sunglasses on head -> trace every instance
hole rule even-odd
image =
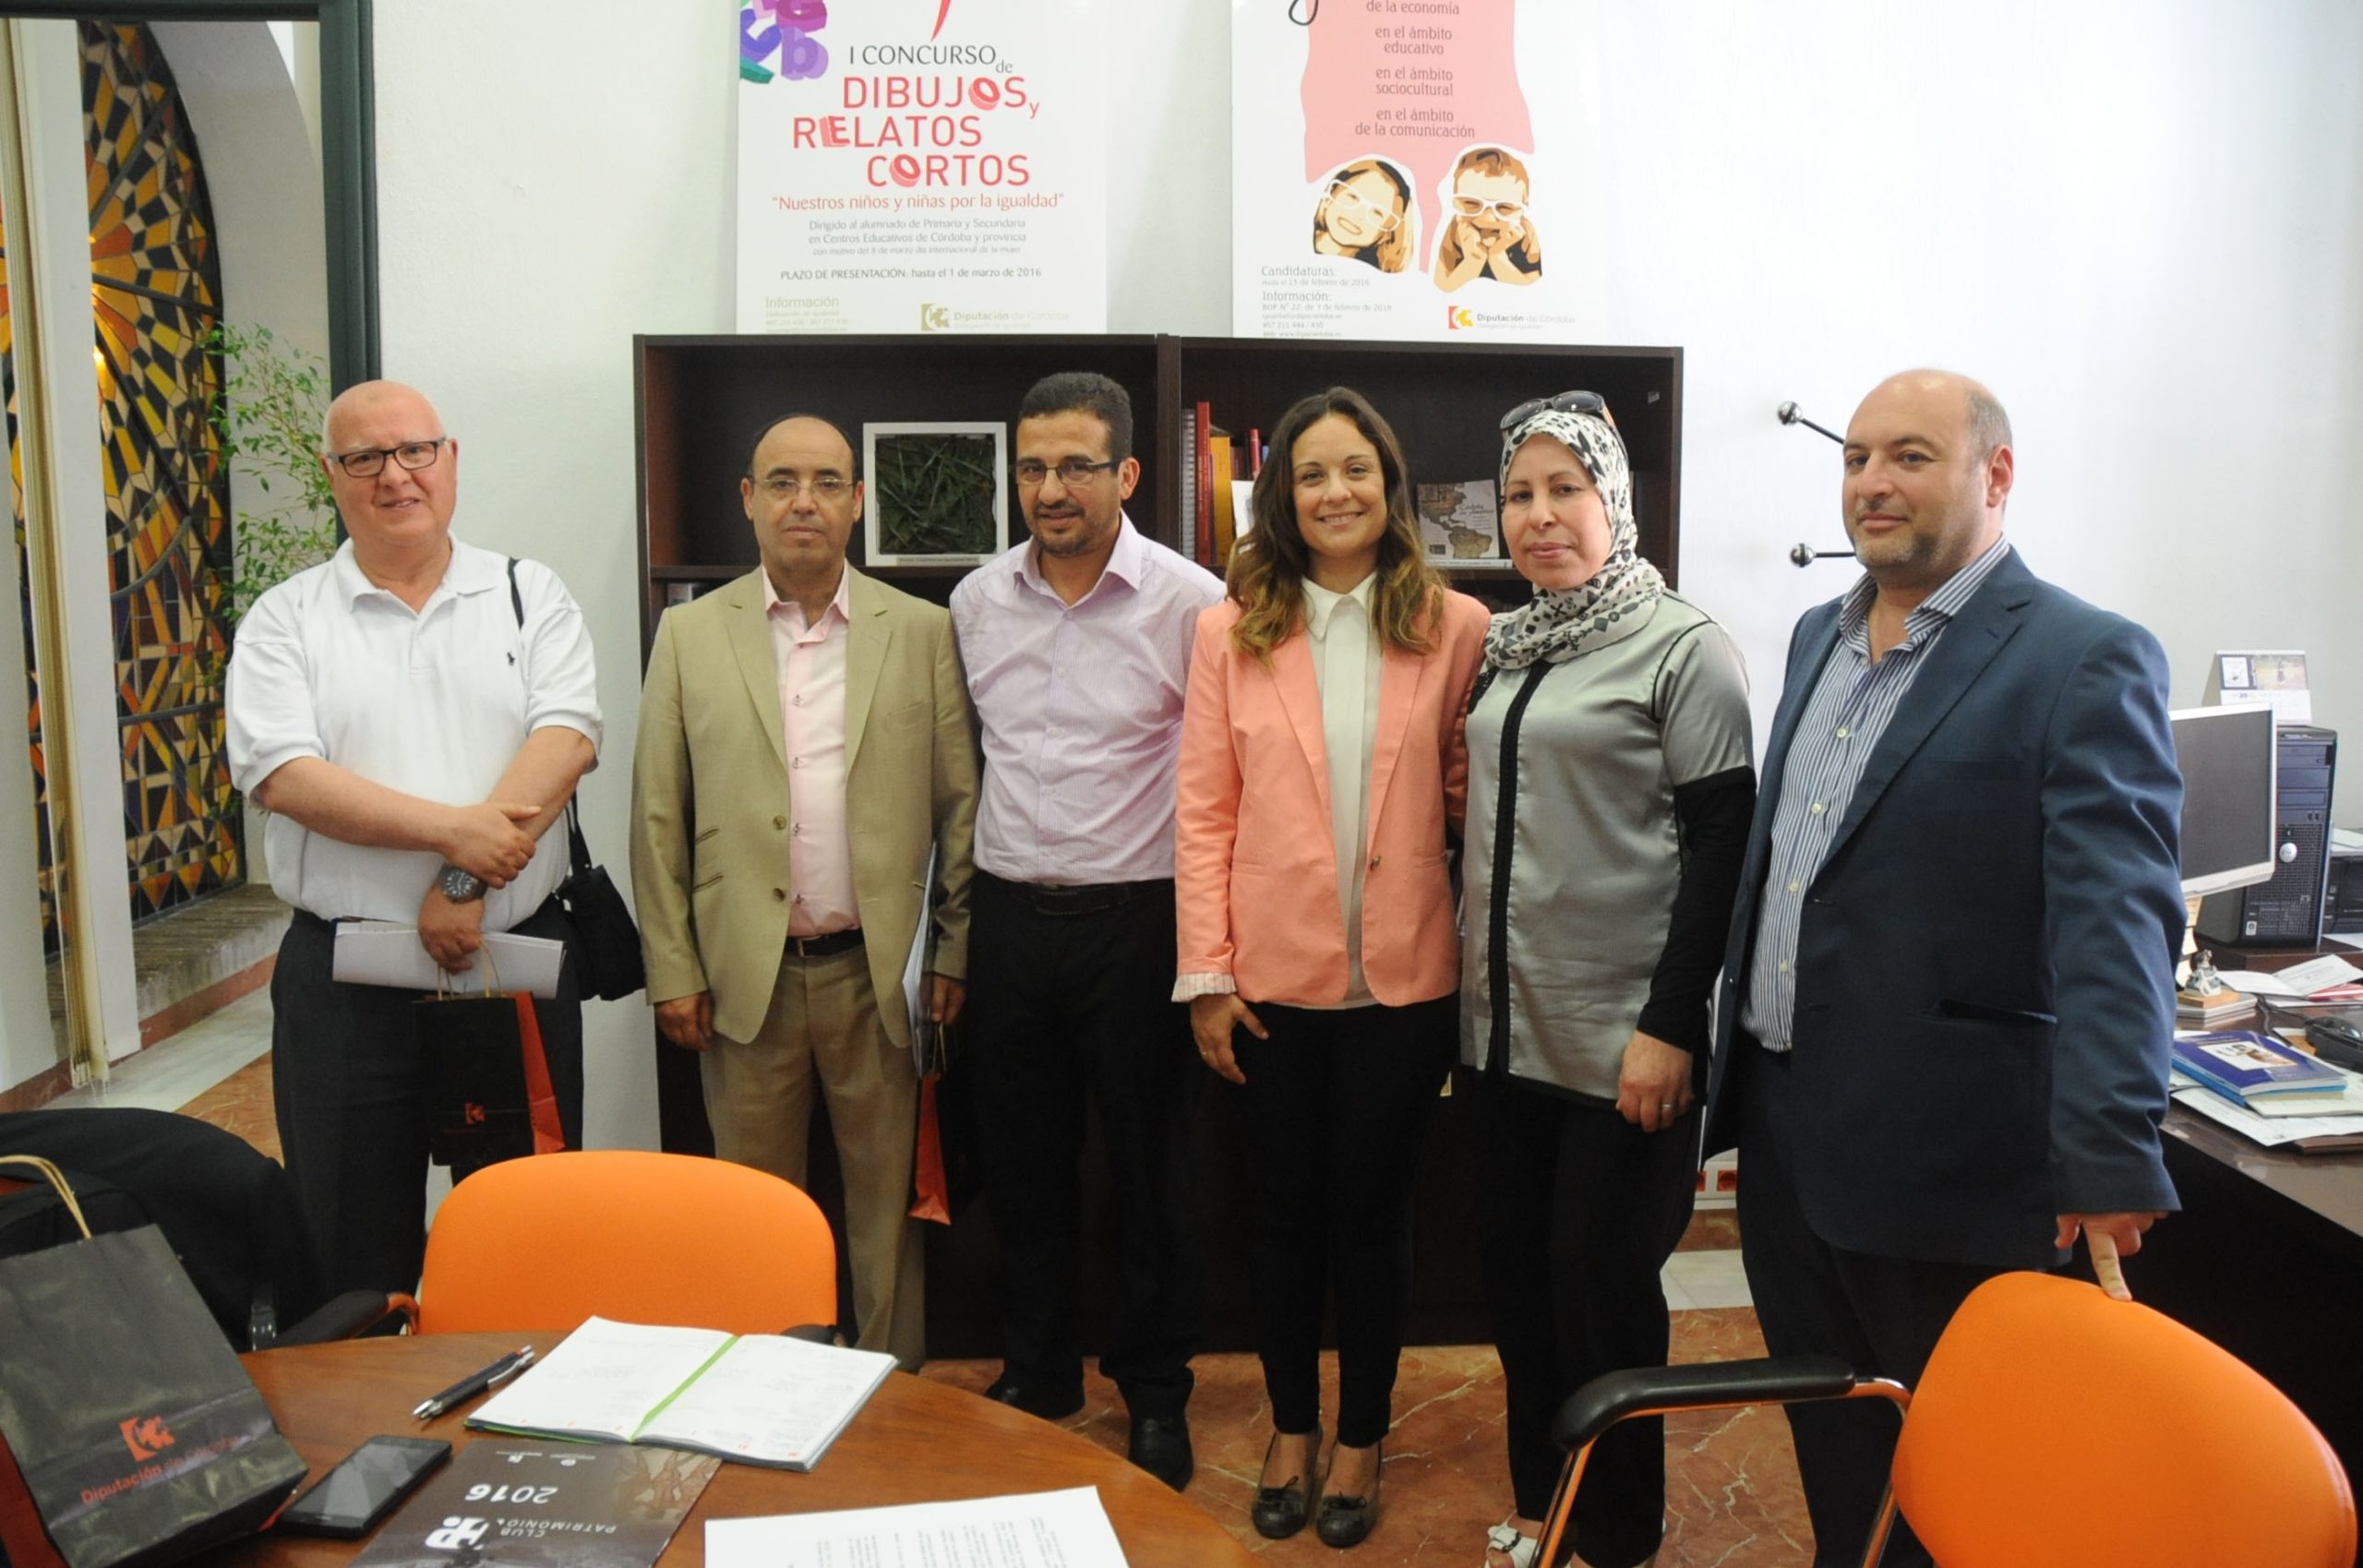
[[[1542,412],[1566,412],[1592,413],[1609,417],[1607,402],[1599,393],[1577,390],[1532,400],[1519,404],[1504,415],[1499,427],[1505,434]]]

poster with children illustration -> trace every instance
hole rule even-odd
[[[1601,185],[1596,0],[1257,0],[1233,11],[1233,329],[1237,335],[1392,340],[1475,338],[1506,341],[1581,341],[1600,317],[1602,284],[1596,234]]]

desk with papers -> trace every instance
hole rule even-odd
[[[2281,1389],[2314,1421],[2352,1475],[2363,1476],[2363,1404],[2352,1393],[2363,1283],[2363,1151],[2309,1152],[2265,1146],[2186,1104],[2189,1093],[2178,1095],[2164,1123],[2165,1162],[2184,1207],[2149,1230],[2141,1252],[2126,1264],[2135,1298],[2184,1323],[2239,1357]],[[2296,957],[2249,955],[2254,968],[2282,969]]]
[[[1131,1568],[1249,1568],[1254,1561],[1212,1516],[1110,1451],[1050,1423],[948,1385],[897,1372],[888,1377],[810,1473],[724,1463],[659,1561],[665,1568],[693,1568],[709,1561],[708,1522],[1089,1490]],[[366,1438],[380,1432],[408,1432],[454,1442],[515,1441],[469,1432],[465,1408],[423,1423],[407,1415],[417,1401],[517,1345],[513,1332],[366,1339],[248,1354],[242,1359],[287,1438],[318,1476]],[[349,1562],[364,1543],[272,1533],[209,1554],[208,1568],[326,1568]],[[1073,1522],[1078,1511],[1073,1499],[1035,1506],[1052,1526]],[[903,1515],[907,1527],[925,1530],[931,1520]],[[734,1561],[726,1542],[713,1560]],[[761,1547],[764,1531],[743,1526]]]

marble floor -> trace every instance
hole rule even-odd
[[[1366,1568],[1478,1568],[1486,1527],[1509,1511],[1500,1364],[1489,1346],[1412,1347],[1401,1364],[1377,1532],[1348,1559],[1321,1544],[1311,1531],[1281,1543],[1257,1538],[1246,1518],[1269,1428],[1259,1368],[1250,1354],[1203,1355],[1191,1412],[1198,1470],[1188,1495],[1230,1526],[1247,1548],[1273,1565],[1350,1561]],[[1668,1532],[1657,1568],[1787,1568],[1810,1562],[1809,1539],[1785,1423],[1776,1412],[1752,1410],[1668,1421]],[[119,1065],[102,1103],[178,1108],[235,1131],[276,1155],[270,1105],[268,995],[257,993]],[[1728,1211],[1702,1211],[1665,1274],[1676,1361],[1721,1360],[1763,1354]],[[1113,1387],[1095,1374],[1087,1379],[1086,1409],[1062,1425],[1121,1454],[1126,1440],[1125,1413]],[[939,1361],[922,1375],[980,1391],[999,1371],[991,1361]],[[87,1089],[56,1103],[97,1103]],[[1334,1396],[1334,1364],[1325,1381]]]

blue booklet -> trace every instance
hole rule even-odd
[[[2216,1092],[2243,1102],[2263,1097],[2311,1095],[2338,1095],[2345,1081],[2336,1069],[2271,1036],[2246,1031],[2225,1031],[2177,1037],[2173,1044],[2174,1066]]]

